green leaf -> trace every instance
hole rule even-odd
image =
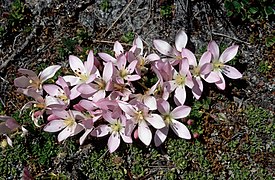
[[[266,8],[264,9],[267,16],[274,14],[275,14],[275,13],[274,9],[270,6],[266,6],[268,7],[264,7]]]
[[[251,14],[256,14],[258,12],[258,8],[256,7],[251,7],[250,9],[249,7],[249,12],[253,13]]]
[[[269,47],[273,46],[275,42],[275,36],[271,36],[273,37],[268,37],[265,39],[266,43],[266,46]]]

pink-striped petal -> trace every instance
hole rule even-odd
[[[188,65],[198,66],[197,65],[197,63],[196,58],[194,54],[195,53],[193,53],[189,50],[185,48],[183,50],[182,48],[181,56],[184,60],[186,58],[188,61]]]
[[[127,77],[126,75],[124,79],[128,81],[136,81],[140,79],[141,77],[138,75],[127,75]]]
[[[188,39],[187,34],[182,30],[180,30],[177,34],[175,38],[175,44],[177,51],[181,52],[184,47],[185,49]]]
[[[140,36],[137,36],[134,41],[133,44],[137,46],[136,47],[140,49],[140,51],[139,55],[143,55],[143,44],[142,40]]]
[[[121,42],[120,44],[117,40],[114,44],[114,47],[115,57],[117,57],[125,52],[124,51],[124,50],[121,44]]]
[[[149,54],[146,58],[147,61],[151,62],[160,60],[160,58],[157,54],[153,53],[151,54]]]
[[[101,125],[97,127],[91,132],[92,137],[93,136],[100,137],[106,136],[111,130],[109,126],[107,125]]]
[[[111,153],[112,153],[119,147],[120,143],[120,138],[119,133],[115,132],[113,132],[110,136],[108,140],[108,148],[110,152]]]
[[[87,60],[88,61],[84,62],[85,69],[86,67],[86,72],[87,74],[91,74],[92,70],[94,66],[94,55],[92,50],[90,50],[87,58]]]
[[[223,70],[222,68],[222,73],[226,75],[228,77],[232,79],[238,79],[242,77],[242,75],[237,69],[233,67],[228,65],[224,65]]]
[[[165,41],[161,40],[154,40],[153,42],[154,46],[161,54],[169,56],[173,56],[173,49],[171,45]]]
[[[118,104],[122,111],[123,111],[127,114],[131,116],[135,116],[136,112],[136,110],[129,104],[121,101],[119,102],[118,103]]]
[[[166,125],[164,128],[156,130],[156,132],[154,136],[154,142],[156,147],[160,146],[166,139],[168,134],[169,129]]]
[[[150,109],[148,110],[156,110],[157,108],[157,103],[155,97],[147,95],[145,95],[143,100],[145,105]]]
[[[201,68],[204,64],[212,62],[211,61],[211,57],[212,59],[211,52],[210,51],[206,51],[205,54],[204,52],[200,59],[199,64],[199,65]]]
[[[182,106],[185,102],[186,98],[186,91],[184,86],[178,86],[180,87],[176,88],[175,93],[175,97],[179,102]]]
[[[20,76],[22,77],[19,77],[14,80],[14,84],[16,87],[27,88],[29,85],[30,87],[30,79],[24,76]]]
[[[172,123],[170,125],[171,128],[178,137],[186,139],[191,139],[191,135],[187,127],[183,124],[175,120],[172,120]]]
[[[152,134],[148,126],[145,121],[141,121],[138,126],[138,136],[141,141],[147,146],[151,143],[152,138]]]
[[[178,119],[183,118],[188,116],[191,111],[191,108],[187,106],[183,105],[181,106],[179,106],[174,109],[171,113],[171,117],[174,119]]]
[[[139,61],[135,60],[131,62],[126,69],[127,70],[129,74],[133,73],[135,69],[138,62]]]
[[[165,124],[161,116],[157,114],[153,114],[149,115],[147,118],[146,116],[146,121],[150,123],[155,129],[160,129],[166,126],[165,125]]]
[[[166,101],[162,99],[159,99],[157,102],[158,107],[158,111],[163,115],[169,114],[170,110],[170,104]]]
[[[106,63],[107,62],[117,63],[117,59],[106,53],[98,53],[98,54],[102,60],[103,59]]]
[[[103,74],[103,80],[106,82],[110,81],[113,75],[113,63],[111,62],[109,62],[104,65]]]
[[[179,74],[184,75],[186,75],[189,71],[189,62],[185,59],[184,59],[181,61],[180,62]]]
[[[51,66],[50,66],[45,69],[39,74],[39,78],[41,82],[43,82],[53,77],[57,71],[62,67],[58,65],[53,65]]]
[[[53,120],[51,121],[45,126],[43,130],[47,132],[57,132],[61,130],[66,127],[65,122],[64,124],[64,120]]]
[[[87,129],[83,135],[81,136],[79,141],[80,143],[80,145],[82,145],[89,134],[92,132],[93,128],[91,129]]]
[[[219,48],[216,42],[215,41],[211,41],[208,45],[208,49],[211,53],[213,55],[213,59],[216,60],[220,59],[219,58]]]
[[[217,82],[215,82],[216,85],[219,89],[224,90],[226,85],[225,80],[222,74],[220,73],[222,72],[218,72],[218,74],[220,78],[221,79]]]
[[[225,63],[233,59],[236,55],[238,51],[238,47],[240,46],[237,45],[233,45],[231,46],[226,49],[225,50],[221,55],[219,59],[219,61]]]
[[[63,79],[70,84],[68,85],[70,86],[74,86],[81,83],[80,78],[75,76],[69,75],[65,76],[63,76]]]
[[[77,88],[77,92],[78,91],[82,94],[92,94],[96,92],[98,90],[96,89],[95,89],[91,86],[85,83],[82,83],[84,84],[80,84]]]
[[[207,75],[206,75],[203,77],[206,82],[210,83],[214,83],[220,81],[220,77],[218,71],[213,71],[211,72]]]
[[[79,72],[87,74],[86,69],[84,66],[83,62],[77,57],[73,55],[70,55],[69,58],[69,63],[70,67],[73,71],[75,74],[75,72]]]

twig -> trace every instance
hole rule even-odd
[[[109,44],[113,44],[116,43],[112,41],[100,40],[93,40],[93,43],[104,43]],[[131,46],[129,47],[133,46],[131,44],[121,43],[120,42],[121,45],[126,46]]]
[[[117,22],[129,7],[132,3],[134,0],[131,0],[129,3],[123,10],[120,14],[119,16],[112,24],[103,35],[103,37],[108,33]]]
[[[36,33],[37,27],[34,27],[34,28],[30,34],[26,39],[24,43],[25,44],[23,44],[19,47],[17,51],[16,51],[4,62],[0,65],[0,70],[1,70],[7,66],[9,62],[13,60],[16,55],[22,52],[23,49],[27,46],[29,42],[33,37]]]
[[[212,31],[212,34],[218,36],[220,36],[235,40],[236,41],[243,43],[247,45],[249,45],[251,44],[247,42],[239,39],[237,38],[232,37],[227,35],[215,32]]]
[[[13,44],[12,49],[15,50],[14,47],[18,37],[22,34],[20,32],[14,39],[14,40]]]

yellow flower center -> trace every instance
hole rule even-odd
[[[122,127],[121,123],[117,122],[111,125],[111,129],[116,132],[121,132],[119,131],[123,128]]]
[[[103,79],[99,79],[95,81],[97,83],[100,90],[104,90],[106,86],[106,83]]]
[[[179,74],[177,76],[176,74],[175,81],[177,85],[184,85],[185,83],[185,77]]]
[[[215,71],[222,69],[224,66],[224,64],[219,61],[214,61],[213,63],[213,67]]]
[[[136,118],[135,119],[139,122],[143,121],[144,120],[144,116],[142,111],[138,111],[136,114]]]
[[[29,80],[30,86],[34,88],[35,89],[41,89],[41,82],[38,80]]]
[[[200,67],[198,66],[196,67],[194,67],[192,72],[193,72],[194,77],[195,76],[199,76],[200,74]]]
[[[128,71],[127,70],[123,68],[123,70],[122,68],[119,72],[119,74],[121,78],[125,78],[128,74]]]
[[[64,120],[65,125],[70,127],[74,125],[75,121],[73,118],[68,118]]]
[[[41,103],[36,103],[38,104],[34,104],[33,107],[35,108],[39,108],[44,109],[45,108],[45,104]]]
[[[74,70],[75,75],[79,77],[81,80],[81,81],[86,82],[88,79],[89,78],[87,74],[85,73],[83,73],[79,70]]]
[[[170,115],[168,114],[164,116],[164,120],[166,124],[170,124],[172,121],[172,119]]]

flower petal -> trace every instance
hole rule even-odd
[[[206,82],[210,83],[214,83],[220,81],[220,77],[217,71],[214,71],[210,72],[207,76],[206,74],[203,78]]]
[[[20,76],[22,77],[19,77],[14,80],[14,84],[16,87],[27,88],[29,85],[30,87],[30,79],[24,76]]]
[[[211,56],[212,58],[211,53],[210,51],[206,51],[205,54],[204,52],[200,59],[199,64],[200,67],[207,63],[210,63],[211,61]]]
[[[53,120],[51,121],[45,126],[43,130],[47,132],[57,132],[61,130],[66,127],[65,122],[64,124],[64,120]]]
[[[146,58],[146,60],[150,62],[155,61],[161,60],[160,59],[160,58],[157,54],[153,53],[151,54],[149,54]]]
[[[231,46],[226,49],[225,50],[221,55],[219,59],[219,61],[225,63],[233,59],[236,55],[238,51],[238,47],[240,46],[237,45],[233,45]]]
[[[162,99],[159,99],[157,102],[158,107],[158,111],[163,115],[169,114],[170,110],[170,104],[166,101]]]
[[[145,105],[150,109],[148,110],[156,110],[157,108],[157,103],[155,97],[147,95],[145,95],[143,100]]]
[[[157,114],[151,114],[150,116],[146,117],[146,121],[150,123],[155,129],[160,129],[166,126],[165,125],[165,124],[161,116]]]
[[[66,75],[68,76],[63,76],[63,79],[70,84],[68,85],[70,86],[74,86],[78,84],[80,84],[80,82],[81,82],[79,77],[74,76],[70,75]]]
[[[114,47],[115,57],[117,57],[123,53],[124,53],[124,50],[121,44],[117,41],[114,43]]]
[[[127,114],[131,116],[134,116],[136,112],[136,111],[130,104],[120,101],[119,100],[118,104],[122,111],[123,111]]]
[[[127,77],[126,75],[124,79],[128,81],[136,81],[140,79],[141,77],[138,75],[127,75]]]
[[[219,58],[219,48],[216,42],[215,41],[211,41],[208,45],[208,48],[206,48],[210,51],[213,56],[214,61],[215,60],[218,60]]]
[[[185,49],[188,39],[187,34],[182,30],[180,30],[177,34],[175,38],[175,44],[177,51],[181,52],[184,47]]]
[[[80,137],[80,140],[79,141],[81,146],[84,142],[84,141],[91,132],[93,129],[94,128],[90,129],[87,129],[84,134]]]
[[[97,127],[93,130],[95,131],[92,131],[91,135],[93,136],[100,137],[106,136],[110,131],[111,130],[109,126],[107,125],[101,125]]]
[[[48,79],[52,78],[55,74],[61,67],[62,66],[57,65],[53,65],[51,66],[50,66],[43,70],[39,75],[40,81],[43,82],[47,80]]]
[[[220,73],[222,72],[218,72],[218,74],[220,78],[221,79],[217,82],[215,82],[216,85],[219,89],[224,90],[226,85],[225,80],[222,74]]]
[[[188,116],[191,110],[191,108],[187,106],[183,105],[181,106],[179,106],[174,109],[171,113],[172,118],[177,119],[183,118]]]
[[[186,58],[188,59],[188,64],[190,65],[197,66],[196,58],[194,54],[194,53],[189,50],[185,48],[183,50],[182,48],[181,56],[183,59]]]
[[[88,55],[86,63],[85,61],[84,64],[86,71],[87,74],[91,74],[92,70],[94,66],[94,55],[92,50],[90,50]]]
[[[75,74],[75,72],[79,72],[87,74],[86,69],[84,66],[83,62],[77,57],[73,55],[70,55],[69,57],[69,61],[70,67],[73,71]]]
[[[140,49],[140,51],[139,55],[143,55],[143,44],[142,40],[140,36],[137,36],[133,42],[134,45],[136,45],[136,47]]]
[[[175,120],[172,120],[172,123],[170,125],[171,128],[175,133],[178,137],[186,139],[191,139],[191,135],[187,127],[183,124]]]
[[[165,41],[161,40],[154,40],[153,42],[154,46],[161,54],[169,56],[173,56],[173,49],[171,45]]]
[[[97,54],[101,57],[100,58],[107,62],[110,62],[117,63],[117,59],[106,53],[99,53]]]
[[[169,129],[167,126],[161,129],[156,130],[156,132],[154,136],[154,142],[156,147],[160,146],[165,140],[166,139],[168,134]]]
[[[119,147],[120,143],[120,138],[119,133],[115,132],[113,132],[110,136],[108,140],[108,148],[111,154],[113,152]]]
[[[97,90],[93,88],[91,88],[93,87],[85,83],[84,84],[80,84],[77,88],[77,92],[78,91],[82,94],[88,94],[86,95],[91,94],[92,94],[96,92]]]
[[[152,138],[152,134],[148,126],[145,121],[141,121],[138,126],[138,136],[141,141],[147,146],[151,143]]]
[[[186,91],[184,86],[179,86],[181,87],[176,88],[174,97],[178,100],[181,105],[183,105],[185,103],[186,97]]]
[[[109,62],[104,65],[103,74],[103,78],[102,79],[106,82],[110,81],[113,75],[113,63],[111,62]]]
[[[233,67],[228,65],[224,65],[223,70],[222,68],[222,73],[226,75],[228,77],[232,79],[238,79],[242,77],[242,75],[237,69]]]

